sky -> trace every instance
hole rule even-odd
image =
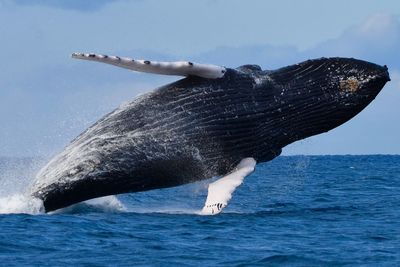
[[[136,73],[106,65],[72,60],[69,55],[73,52],[91,52],[154,60],[187,60],[233,67],[245,64],[257,64],[266,69],[274,69],[312,58],[335,56],[353,57],[388,66],[392,80],[369,106],[355,118],[330,132],[300,141],[285,148],[283,155],[304,154],[400,154],[399,127],[400,104],[400,1],[344,0],[329,1],[309,0],[297,1],[281,0],[277,1],[255,0],[248,1],[232,0],[172,0],[166,1],[144,0],[117,0],[113,1],[97,0],[0,0],[0,156],[32,156],[49,157],[61,150],[73,138],[105,114],[138,95],[180,78]]]

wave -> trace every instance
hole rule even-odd
[[[162,214],[181,215],[203,215],[200,209],[195,209],[176,207],[177,208],[171,207],[160,207],[158,208],[130,208],[126,211],[130,213],[145,214]]]

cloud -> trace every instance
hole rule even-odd
[[[309,49],[304,50],[300,50],[293,46],[256,45],[235,47],[219,47],[209,52],[201,54],[196,57],[200,60],[207,60],[212,63],[221,64],[232,67],[244,64],[258,64],[268,69],[272,69],[311,58],[326,57],[352,57],[374,62],[383,65],[385,64],[394,69],[400,69],[400,22],[397,17],[389,14],[379,13],[368,17],[365,21],[346,30],[338,37],[321,43]]]
[[[382,37],[386,38],[392,35],[398,37],[398,33],[399,27],[398,22],[394,16],[390,14],[382,13],[378,13],[372,15],[360,25],[356,31],[361,35],[368,38],[377,40]]]
[[[381,64],[385,64],[391,67],[400,68],[400,55],[399,51],[400,43],[400,21],[396,16],[389,14],[380,13],[369,16],[363,23],[349,28],[337,38],[324,42],[305,52],[311,56],[339,56],[354,57],[371,61]]]

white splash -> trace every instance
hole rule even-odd
[[[19,159],[3,157],[0,162],[1,169],[0,170],[0,214],[40,214],[44,213],[44,209],[42,201],[31,196],[27,190],[31,183],[31,178],[43,164],[44,159],[38,158],[19,158]]]
[[[106,196],[104,197],[96,198],[84,202],[78,203],[68,207],[51,212],[50,214],[78,213],[98,212],[105,213],[111,213],[126,212],[127,210],[126,208],[116,196]]]
[[[29,196],[22,194],[15,194],[10,196],[0,197],[0,214],[33,214],[31,215],[40,214],[44,214],[44,209],[43,202],[39,199]]]

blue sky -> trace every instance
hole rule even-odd
[[[48,157],[60,150],[74,137],[106,113],[138,95],[178,78],[135,73],[105,65],[77,61],[69,58],[72,52],[93,52],[159,60],[190,60],[233,67],[249,63],[258,64],[267,70],[280,67],[310,58],[325,56],[349,56],[389,65],[392,80],[372,104],[358,116],[344,125],[328,133],[302,141],[285,148],[284,154],[360,154],[383,153],[400,154],[399,134],[400,88],[400,1],[341,1],[319,1],[315,0],[291,1],[263,1],[210,0],[198,1],[180,0],[158,1],[151,0],[119,1],[89,0],[84,1],[58,0],[0,0],[0,156],[41,156]]]

